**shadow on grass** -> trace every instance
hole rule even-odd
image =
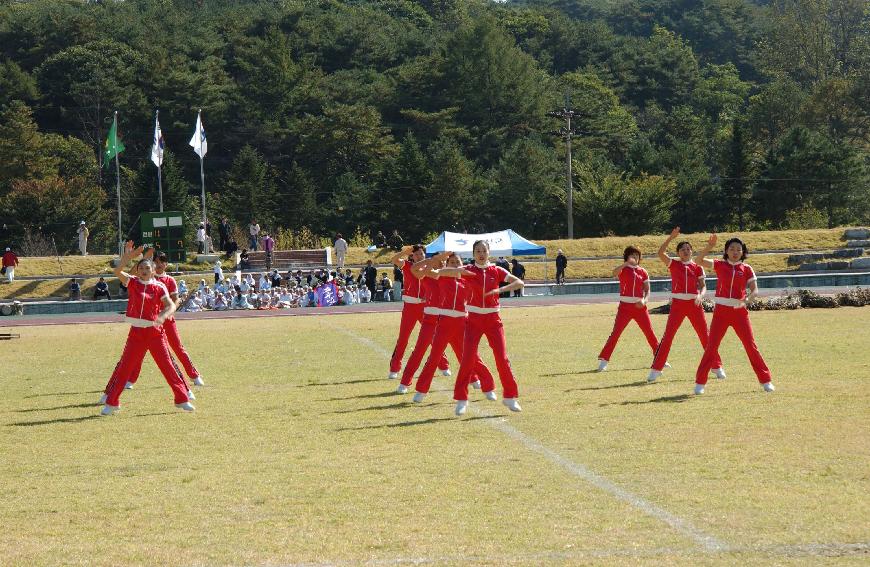
[[[385,398],[388,397],[398,396],[402,394],[400,394],[394,390],[390,391],[370,394],[365,394],[353,396],[343,397],[337,397],[320,400],[318,400],[322,402],[343,401],[357,399]]]
[[[386,410],[403,408],[411,406],[411,400],[406,400],[393,404],[382,406],[374,406],[359,408],[344,410],[338,410],[322,414],[320,415],[339,414],[345,414],[352,413],[375,410]]]
[[[627,401],[605,404],[599,404],[599,407],[604,407],[614,405],[626,406],[627,405],[638,405],[654,403],[681,403],[686,402],[696,397],[694,394],[681,394],[680,395],[668,396],[656,398],[648,400],[638,401]]]
[[[87,421],[95,419],[99,419],[103,416],[96,414],[95,415],[91,415],[74,418],[59,418],[51,420],[34,421],[26,422],[18,422],[9,424],[9,426],[25,427],[69,423],[75,423]]]
[[[649,384],[646,380],[629,383],[613,384],[614,385],[579,388],[575,388],[566,390],[563,392],[582,391],[587,391],[604,390],[622,388],[645,386],[645,385]]]
[[[543,374],[539,375],[542,377],[549,377],[570,376],[592,374],[605,374],[609,372],[635,371],[648,370],[645,366],[644,368],[637,368],[615,369],[603,372],[596,369],[598,368],[580,371],[569,371],[557,373]]]
[[[29,413],[34,412],[67,409],[82,408],[93,407],[103,405],[95,401],[91,403],[73,404],[51,407],[41,407],[18,410],[15,410],[14,413]]]
[[[462,419],[455,417],[451,417],[431,418],[422,420],[408,421],[396,423],[344,428],[333,430],[337,432],[348,431],[358,431],[376,429],[409,427],[447,421],[459,421],[466,422],[478,420],[493,419],[499,418],[501,416],[478,416]]]
[[[174,415],[178,415],[190,412],[178,411],[168,411],[166,412],[160,412],[148,413],[132,415],[130,417],[134,418],[149,417],[155,416]]]
[[[365,379],[344,381],[330,382],[313,382],[299,385],[298,387],[319,386],[330,386],[341,385],[354,384],[376,382],[386,382],[386,379],[382,378],[378,378],[376,379]]]
[[[75,392],[62,392],[39,394],[31,395],[27,396],[23,396],[22,399],[28,399],[44,397],[53,396],[68,396],[73,395],[96,394],[101,394],[104,392],[101,390],[97,391]]]

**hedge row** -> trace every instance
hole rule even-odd
[[[810,290],[799,289],[782,296],[758,299],[747,307],[751,311],[774,310],[791,310],[805,308],[835,308],[843,306],[858,307],[870,305],[870,288],[862,288],[858,287],[830,296],[822,295]],[[670,304],[666,304],[650,310],[651,313],[666,314],[670,312]],[[715,305],[712,300],[705,298],[702,304],[705,312],[712,312]]]

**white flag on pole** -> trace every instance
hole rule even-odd
[[[207,152],[207,142],[206,133],[201,118],[201,114],[198,112],[195,131],[189,143],[189,145],[193,148],[195,153],[201,158],[204,158]]]
[[[151,160],[157,167],[161,167],[163,161],[163,157],[165,145],[159,123],[159,118],[155,117],[155,128],[151,156]]]

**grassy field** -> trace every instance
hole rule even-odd
[[[97,398],[120,353],[126,328],[119,324],[19,328],[21,339],[1,343],[3,358],[0,442],[0,553],[4,564],[173,565],[374,564],[822,565],[865,564],[870,550],[870,420],[870,353],[856,325],[866,323],[870,308],[753,313],[757,337],[774,375],[777,393],[763,394],[734,335],[727,336],[722,351],[729,379],[711,382],[704,397],[691,397],[693,372],[701,351],[687,326],[679,332],[670,359],[673,367],[657,385],[643,382],[651,356],[637,328],[627,330],[606,373],[590,373],[612,323],[614,306],[542,306],[503,311],[512,363],[518,377],[524,412],[516,415],[474,393],[467,417],[453,418],[449,379],[437,377],[427,402],[416,407],[384,377],[399,318],[397,313],[180,322],[180,331],[208,386],[197,390],[196,413],[179,414],[153,363],[147,361],[136,389],[123,395],[121,414],[98,418]],[[657,333],[664,328],[665,316],[652,317]]]

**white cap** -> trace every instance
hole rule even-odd
[[[10,252],[11,250],[12,249],[8,247],[4,250],[7,252]]]
[[[83,219],[80,223],[80,225],[82,225],[86,224],[84,220]]]

